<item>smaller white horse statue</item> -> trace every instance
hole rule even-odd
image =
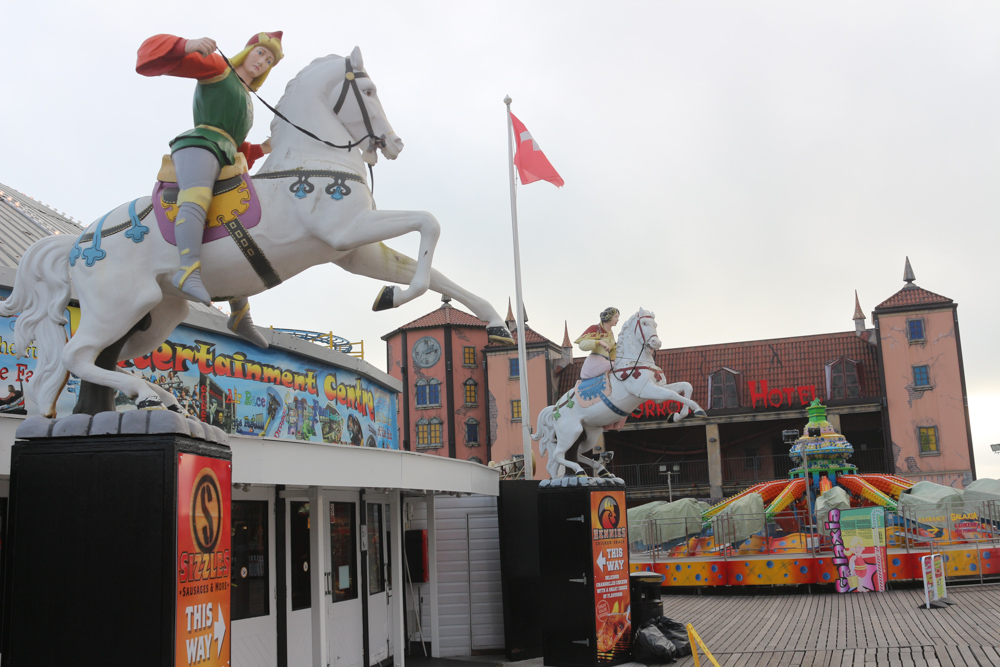
[[[653,353],[661,347],[654,313],[641,308],[622,325],[617,344],[617,357],[613,369],[605,375],[579,382],[576,387],[565,394],[554,405],[544,408],[539,414],[536,433],[531,437],[539,442],[540,455],[548,454],[547,470],[551,478],[558,478],[560,465],[578,476],[588,476],[579,463],[590,465],[597,477],[614,477],[600,461],[586,455],[594,448],[605,427],[623,419],[646,400],[680,402],[683,407],[672,419],[677,422],[691,414],[696,417],[707,417],[700,406],[692,400],[693,386],[687,382],[666,383],[664,372],[655,364]],[[569,456],[574,448],[577,455]]]

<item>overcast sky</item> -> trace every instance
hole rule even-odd
[[[397,161],[375,166],[375,195],[379,208],[429,210],[443,226],[434,266],[505,311],[514,291],[504,95],[566,181],[565,188],[537,183],[517,189],[524,292],[531,327],[559,343],[565,320],[574,339],[609,304],[629,315],[640,306],[655,310],[666,347],[853,330],[854,289],[866,314],[901,287],[904,258],[909,255],[920,286],[958,301],[979,476],[1000,477],[1000,458],[988,446],[1000,442],[1000,363],[996,257],[1000,238],[1000,4],[981,2],[514,2],[242,2],[235,16],[220,3],[41,2],[6,7],[0,181],[87,223],[119,204],[149,192],[168,140],[191,125],[191,80],[141,77],[134,72],[135,52],[142,40],[155,33],[213,37],[231,55],[257,30],[283,30],[286,55],[260,92],[273,104],[289,79],[314,58],[360,47],[389,119],[407,146]],[[366,359],[384,370],[385,348],[379,336],[440,306],[431,293],[393,312],[369,311],[380,285],[333,267],[316,267],[252,301],[257,324],[328,331],[365,344]],[[268,137],[271,114],[258,103],[251,141]],[[390,243],[411,255],[417,247],[414,235]]]

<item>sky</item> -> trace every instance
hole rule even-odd
[[[524,301],[531,328],[560,343],[565,322],[573,339],[611,304],[627,315],[642,307],[655,311],[666,348],[852,330],[855,289],[866,314],[900,287],[907,255],[920,286],[957,301],[978,475],[1000,477],[1000,459],[988,446],[1000,442],[1000,369],[996,250],[1000,243],[1000,4],[985,2],[778,2],[405,1],[265,3],[247,0],[235,12],[217,3],[39,2],[6,7],[0,181],[86,223],[149,191],[169,139],[190,126],[191,81],[135,74],[135,49],[153,33],[212,37],[231,55],[259,30],[283,30],[285,55],[260,92],[273,105],[293,75],[316,57],[360,47],[385,111],[406,147],[396,161],[380,160],[374,171],[378,209],[428,210],[443,227],[433,265],[504,313],[515,291],[504,96],[566,182],[560,189],[542,181],[516,189]],[[383,335],[441,305],[431,293],[393,311],[371,312],[380,284],[320,265],[251,300],[256,324],[331,332],[364,345],[366,360],[385,369]],[[257,102],[253,142],[267,138],[271,114]],[[389,242],[410,255],[418,248],[416,234]]]

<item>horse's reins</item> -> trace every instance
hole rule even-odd
[[[339,98],[333,109],[333,113],[338,116],[346,99],[348,88],[353,89],[361,112],[367,135],[356,141],[345,145],[337,145],[321,138],[291,121],[279,111],[265,100],[240,77],[226,55],[221,50],[217,49],[227,65],[246,87],[251,92],[275,115],[302,133],[330,147],[350,151],[365,141],[370,139],[375,147],[382,148],[386,146],[385,134],[380,137],[375,135],[367,109],[357,82],[358,78],[370,78],[363,70],[354,71],[350,61],[350,57],[345,57],[345,81]],[[371,181],[371,191],[375,190],[372,166],[368,164]]]

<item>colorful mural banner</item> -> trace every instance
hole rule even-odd
[[[229,666],[231,653],[230,570],[232,562],[231,539],[231,461],[181,453],[178,462],[177,491],[177,550],[175,644],[175,665],[179,667],[192,665]]]
[[[832,561],[837,569],[836,590],[841,593],[854,592],[885,591],[887,563],[884,508],[877,507],[839,510],[830,510],[825,526],[830,532],[834,556]]]
[[[263,350],[244,341],[181,325],[154,353],[118,365],[172,393],[186,412],[231,434],[393,449],[398,449],[396,393],[354,372],[274,348]],[[37,414],[37,407],[24,399],[24,387],[32,380],[38,351],[30,347],[24,359],[17,359],[13,341],[15,318],[0,317],[0,413]],[[73,375],[57,401],[57,414],[61,416],[72,414],[81,382]],[[134,403],[120,392],[115,398],[119,411],[134,409]],[[67,310],[67,337],[78,318],[77,309]],[[8,296],[9,290],[0,290],[0,295]]]
[[[592,550],[595,599],[595,615],[598,663],[617,662],[629,653],[631,632],[630,617],[629,560],[627,528],[623,512],[626,506],[624,490],[618,491],[595,491],[590,494],[591,504]]]

